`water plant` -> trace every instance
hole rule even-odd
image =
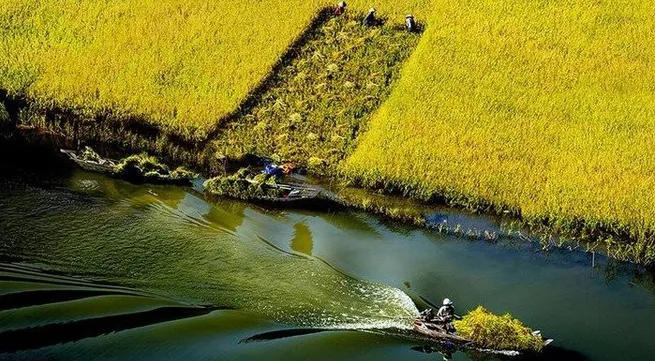
[[[78,157],[83,160],[97,162],[101,161],[103,158],[89,146],[85,146],[83,150],[78,153]]]
[[[177,180],[187,180],[195,177],[195,174],[183,167],[178,167],[172,170],[165,164],[160,162],[157,158],[144,153],[129,156],[121,160],[116,166],[114,172],[117,176],[129,179],[136,179],[148,181]],[[98,155],[87,147],[96,157]]]
[[[263,197],[278,197],[282,195],[282,191],[276,187],[276,181],[275,177],[267,177],[262,173],[253,172],[250,168],[245,167],[240,169],[235,174],[214,177],[205,181],[203,185],[207,194],[215,196],[224,196],[246,200]]]

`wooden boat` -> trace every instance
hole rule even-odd
[[[255,202],[278,206],[291,207],[318,209],[316,208],[335,208],[339,206],[337,202],[329,197],[317,188],[298,184],[281,183],[275,184],[264,184],[263,186],[271,190],[278,195],[274,196],[254,196],[249,200]],[[251,184],[256,184],[256,181],[248,180]]]
[[[446,332],[441,324],[429,322],[419,318],[414,321],[413,329],[427,339],[441,343],[447,343],[456,347],[492,353],[503,354],[509,356],[515,356],[519,354],[519,352],[515,350],[496,350],[486,349],[478,345],[473,341],[452,333]],[[542,337],[544,343],[544,347],[552,343],[554,339],[547,339],[542,336],[540,331],[534,331],[533,335]]]
[[[317,198],[320,194],[319,190],[309,187],[299,185],[282,183],[275,184],[264,184],[263,186],[282,194],[281,196],[271,197],[266,196],[258,197],[256,198],[269,199],[278,202],[293,202],[308,199],[312,199]],[[256,181],[248,180],[252,184],[256,184]]]
[[[117,165],[116,161],[110,159],[102,158],[97,161],[88,160],[80,158],[75,150],[60,149],[61,153],[66,155],[74,162],[79,166],[84,169],[89,171],[96,172],[108,175],[113,175],[114,172]]]
[[[413,326],[414,330],[434,340],[438,340],[443,342],[448,341],[456,345],[464,347],[468,345],[472,346],[476,344],[472,341],[462,337],[455,334],[446,332],[442,325],[435,323],[427,322],[421,319],[416,319]]]
[[[119,174],[116,170],[119,163],[118,161],[111,159],[98,157],[98,160],[94,160],[84,159],[79,156],[77,151],[64,149],[60,149],[61,153],[66,155],[80,167],[88,171],[95,172],[114,177],[124,179],[131,182],[138,183],[170,184],[181,185],[188,185],[196,177],[174,178],[167,174],[146,175],[142,174],[142,171],[133,169],[129,172],[123,172]]]

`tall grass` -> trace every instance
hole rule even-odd
[[[649,1],[603,2],[580,0],[572,2],[531,2],[487,1],[467,2],[445,0],[436,2],[429,29],[401,75],[401,80],[390,98],[377,113],[357,149],[344,167],[345,174],[366,185],[385,186],[425,199],[444,196],[461,204],[492,206],[513,211],[530,220],[552,224],[562,228],[573,227],[601,228],[651,243],[655,226],[655,99],[655,70],[652,66],[655,56],[655,18]]]

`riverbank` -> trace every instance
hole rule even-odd
[[[655,250],[652,246],[631,242],[629,236],[613,234],[596,228],[575,227],[559,228],[547,223],[529,222],[510,212],[499,212],[487,207],[462,207],[462,203],[450,202],[445,199],[426,201],[410,197],[394,189],[370,189],[354,187],[336,177],[322,178],[311,177],[310,183],[316,183],[337,194],[341,203],[349,208],[360,209],[397,221],[417,227],[427,228],[439,233],[471,240],[495,243],[500,239],[524,242],[529,235],[539,235],[542,250],[563,247],[574,248],[587,253],[600,252],[618,260],[646,265],[653,264]],[[70,137],[75,131],[69,120],[58,122],[47,121],[46,114],[34,112],[25,101],[25,108],[19,108],[19,125],[9,122],[3,122],[4,145],[15,144],[14,150],[37,146],[43,151],[57,152],[59,147],[73,148],[80,142],[94,145],[105,155],[111,155],[119,158],[147,149],[150,153],[160,155],[167,163],[191,167],[207,174],[220,174],[248,164],[254,165],[262,160],[250,154],[241,159],[223,157],[212,159],[211,154],[198,145],[171,142],[169,137],[158,135],[146,138],[141,133],[123,128],[116,129],[109,125],[96,122],[82,122],[77,131],[77,136]],[[450,207],[460,208],[464,214],[471,213],[496,214],[503,226],[500,231],[490,231],[483,226],[469,226],[441,215]],[[6,119],[11,112],[0,112],[0,117]]]
[[[653,264],[648,258],[637,258],[650,254],[648,250],[639,249],[628,243],[601,241],[588,237],[582,237],[574,233],[564,233],[560,230],[542,227],[535,227],[510,214],[497,214],[467,209],[443,203],[425,202],[403,196],[386,193],[364,188],[353,187],[335,178],[320,178],[299,176],[301,183],[313,185],[330,193],[332,201],[351,210],[359,209],[382,217],[388,226],[398,232],[409,233],[421,228],[448,237],[512,248],[519,244],[527,243],[537,247],[544,253],[558,252],[566,250],[590,256],[605,255],[616,260],[648,266]],[[58,148],[61,144],[52,141],[60,138],[48,133],[38,133],[33,129],[21,129],[13,138],[0,141],[0,152],[21,154],[20,158],[31,159],[49,158],[59,153]],[[67,159],[60,156],[61,160],[59,167],[76,167]],[[332,209],[336,211],[343,208],[329,206],[321,209]],[[114,153],[123,156],[128,155],[113,148]],[[227,164],[227,168],[236,168],[237,164]],[[479,222],[471,222],[471,218],[480,218]]]
[[[438,28],[426,27],[425,35],[404,32],[398,16],[379,27],[367,28],[358,25],[363,14],[349,10],[349,16],[334,18],[329,10],[310,7],[295,10],[294,15],[314,14],[292,38],[287,28],[277,44],[286,43],[286,51],[241,103],[217,121],[205,116],[203,131],[197,131],[198,118],[189,118],[188,130],[180,132],[182,119],[166,117],[166,122],[149,112],[128,112],[121,108],[132,105],[104,102],[104,89],[86,107],[83,100],[94,95],[87,91],[78,104],[55,100],[69,93],[56,93],[57,82],[53,83],[54,99],[30,89],[35,74],[20,71],[27,63],[1,68],[8,71],[0,97],[7,109],[3,133],[17,132],[31,143],[46,141],[58,147],[75,148],[81,144],[92,146],[104,155],[116,157],[147,151],[174,165],[186,165],[210,176],[266,158],[291,161],[310,174],[373,189],[345,200],[349,206],[362,208],[416,225],[493,239],[493,235],[476,230],[463,230],[454,225],[435,224],[417,207],[377,196],[376,192],[414,198],[417,204],[446,204],[478,212],[487,212],[509,216],[520,230],[526,227],[543,235],[544,242],[595,242],[617,258],[645,264],[655,262],[655,242],[652,224],[651,148],[647,135],[653,132],[638,120],[619,135],[611,135],[618,125],[596,112],[589,124],[593,142],[577,128],[568,133],[569,125],[541,117],[534,122],[521,118],[523,102],[507,107],[495,100],[503,94],[532,94],[532,78],[514,89],[507,64],[481,74],[478,65],[489,61],[484,52],[463,40],[477,39],[452,23]],[[475,104],[480,100],[471,80],[490,78],[481,107],[461,105],[459,101]],[[534,9],[528,5],[512,10],[503,26]],[[444,12],[462,14],[446,2],[428,23],[437,23]],[[19,31],[29,25],[29,11],[13,26],[8,16],[0,18]],[[445,59],[476,68],[466,72],[447,62],[437,71],[434,65]],[[17,47],[22,33],[17,30],[4,40]],[[622,115],[627,98],[606,114]],[[509,79],[499,91],[487,92],[496,81]],[[561,64],[565,69],[571,63],[545,61],[539,69]],[[148,92],[146,98],[164,92],[168,100],[176,98],[162,89]],[[175,85],[164,73],[162,87]],[[585,86],[562,96],[579,96]],[[474,110],[478,113],[447,111],[451,108]],[[533,21],[544,27],[551,26],[540,17]],[[494,33],[486,34],[491,44],[497,44]],[[533,74],[525,64],[516,71]],[[141,20],[147,7],[135,10]],[[63,22],[50,17],[58,30]],[[435,60],[432,51],[441,51],[443,56]],[[472,53],[461,54],[458,49],[475,49]],[[598,154],[592,151],[609,139]],[[42,90],[47,74],[38,81]],[[157,44],[149,44],[148,51],[159,48]],[[522,54],[514,48],[513,57]],[[608,6],[603,12],[617,10]],[[127,82],[122,78],[113,85]]]

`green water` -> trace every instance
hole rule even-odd
[[[528,359],[565,360],[652,360],[655,346],[649,331],[655,322],[655,289],[652,275],[596,255],[593,268],[591,255],[574,250],[539,251],[537,244],[506,241],[496,244],[467,241],[393,224],[360,212],[321,213],[271,210],[232,201],[208,203],[194,189],[130,184],[70,168],[54,159],[34,168],[19,168],[3,159],[0,183],[0,359],[121,360],[302,360],[307,359],[330,360],[440,360],[442,355],[411,336],[408,330],[419,309],[448,295],[462,312],[481,304],[498,313],[509,312],[557,341],[545,354]],[[494,230],[498,227],[494,219],[449,212],[449,220]],[[459,352],[452,355],[454,360],[469,360],[477,355]]]

